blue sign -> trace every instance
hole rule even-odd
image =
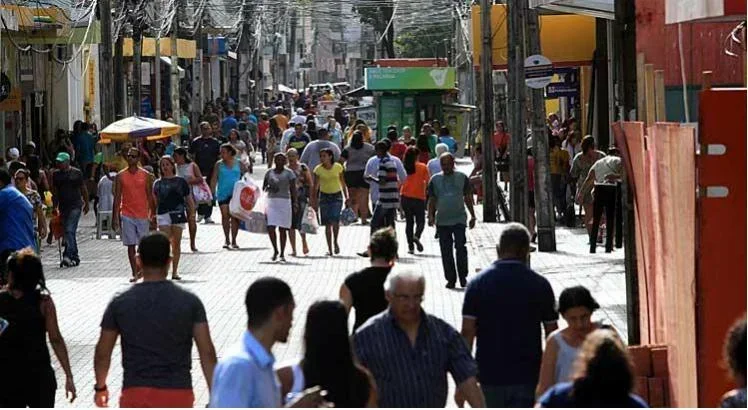
[[[547,86],[546,91],[546,98],[552,99],[562,97],[573,97],[577,96],[579,92],[576,84],[558,83],[552,83]]]

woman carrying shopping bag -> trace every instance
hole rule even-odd
[[[309,248],[307,243],[306,232],[302,229],[302,225],[309,199],[309,192],[312,186],[312,177],[309,168],[303,163],[299,162],[299,155],[297,149],[291,148],[286,153],[288,161],[288,168],[296,174],[296,185],[297,195],[296,199],[297,205],[294,209],[289,237],[292,251],[290,256],[297,257],[296,244],[296,231],[298,230],[301,237],[303,254],[308,256]]]
[[[222,223],[225,239],[224,249],[239,249],[236,240],[239,228],[240,220],[230,214],[229,205],[233,195],[234,185],[239,181],[246,170],[245,168],[236,157],[237,153],[236,149],[230,144],[226,143],[221,146],[220,151],[221,160],[217,161],[212,177],[210,185],[212,192],[215,192],[215,196],[221,211],[222,219]]]

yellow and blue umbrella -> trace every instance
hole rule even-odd
[[[132,141],[141,139],[148,140],[160,140],[178,134],[182,128],[177,124],[145,117],[132,116],[112,123],[99,132],[100,138],[100,143],[106,144],[112,142],[121,142]]]

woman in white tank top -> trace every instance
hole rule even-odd
[[[191,187],[204,181],[199,169],[195,163],[190,160],[186,148],[180,147],[175,149],[173,157],[177,165],[177,176],[184,178]],[[195,241],[196,241],[196,236],[197,224],[195,218],[188,218],[188,225],[190,241],[190,246],[193,253],[198,252]]]

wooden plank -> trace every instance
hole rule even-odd
[[[645,60],[644,53],[639,52],[637,55],[636,67],[637,83],[637,120],[641,121],[645,120],[646,105],[645,86]]]
[[[648,127],[654,124],[656,119],[655,102],[655,87],[654,64],[645,64],[645,73],[644,78],[645,82],[644,87],[646,101],[645,102],[646,111],[645,112],[645,122]]]
[[[655,76],[654,80],[655,88],[655,102],[656,122],[662,122],[666,121],[666,101],[665,97],[664,76],[664,70],[655,70]]]
[[[704,70],[706,71],[702,71],[702,91],[708,90],[712,88],[712,82],[713,72],[710,70]]]

